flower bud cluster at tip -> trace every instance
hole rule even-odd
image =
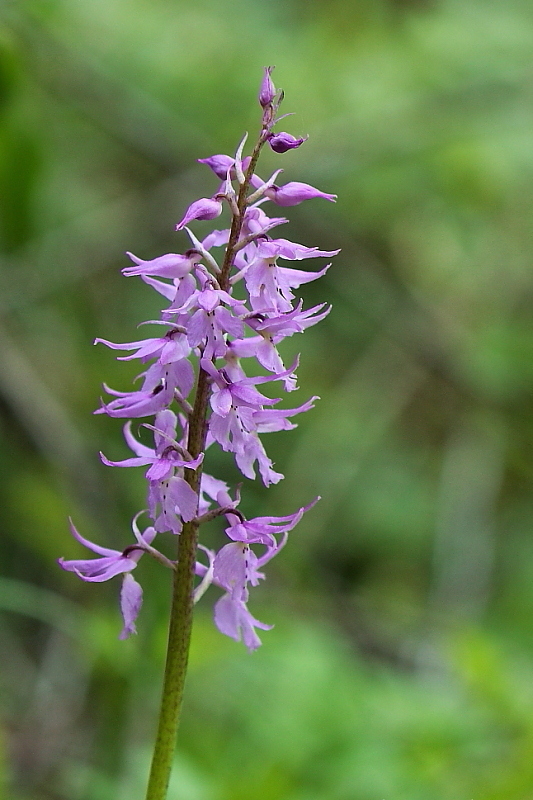
[[[272,127],[288,114],[281,117],[277,117],[278,110],[284,97],[283,90],[276,90],[271,76],[274,67],[269,66],[264,68],[264,74],[259,93],[259,102],[263,110],[262,126],[263,130],[263,136],[273,151],[280,154],[299,147],[307,140],[307,136],[298,138],[286,132],[273,132]]]
[[[315,396],[291,408],[277,407],[282,398],[266,395],[258,388],[270,383],[280,386],[278,394],[296,391],[298,358],[287,367],[278,349],[283,340],[322,321],[331,309],[324,303],[303,310],[303,300],[294,294],[299,287],[323,276],[331,265],[310,272],[283,264],[311,258],[330,258],[339,252],[304,246],[270,234],[274,228],[287,222],[284,217],[271,217],[263,210],[266,200],[278,206],[292,206],[316,197],[335,202],[336,197],[304,183],[290,182],[280,186],[275,183],[280,170],[264,182],[255,172],[245,179],[251,158],[241,156],[245,138],[233,156],[220,154],[200,159],[222,183],[211,197],[193,201],[175,228],[186,231],[192,245],[182,254],[170,253],[146,261],[128,252],[132,264],[122,269],[125,276],[137,276],[167,301],[159,319],[145,322],[155,327],[153,336],[119,344],[98,337],[95,342],[126,353],[119,360],[139,360],[141,385],[132,391],[118,391],[103,385],[108,397],[95,413],[126,420],[123,437],[133,455],[117,462],[101,454],[102,463],[112,467],[142,467],[146,469],[148,526],[141,533],[135,516],[132,527],[135,542],[119,552],[87,541],[71,523],[72,536],[98,557],[79,560],[60,559],[60,566],[89,582],[102,582],[122,573],[121,609],[124,621],[121,638],[132,635],[142,602],[142,589],[131,573],[145,552],[173,569],[175,565],[151,544],[160,533],[180,534],[185,523],[196,525],[219,516],[226,518],[226,542],[216,553],[200,544],[201,555],[196,564],[197,600],[211,584],[223,591],[214,608],[214,621],[220,631],[254,649],[261,643],[256,630],[271,627],[254,618],[248,608],[249,590],[265,577],[261,569],[284,547],[289,533],[316,500],[285,517],[265,516],[246,519],[239,510],[240,490],[232,496],[228,484],[202,469],[209,448],[218,447],[232,455],[239,470],[249,480],[259,475],[266,487],[283,479],[268,456],[261,437],[266,433],[295,428],[294,417],[314,407]],[[272,83],[272,67],[266,67],[258,98],[263,111],[261,139],[279,154],[300,146],[307,139],[272,131],[283,95]],[[201,371],[209,386],[205,449],[201,452],[188,452],[189,425],[193,431],[193,389]],[[222,214],[226,202],[233,220],[239,219],[237,240],[230,246],[230,228],[214,229],[201,240],[188,227],[191,222],[214,220]],[[219,283],[223,260],[231,265],[229,281]],[[195,492],[187,477],[199,470],[199,491]],[[248,189],[244,210],[236,205],[236,196]],[[132,431],[132,419],[152,419],[141,424],[138,434]],[[152,437],[150,446],[141,440]],[[250,376],[246,364],[254,365]],[[233,289],[242,286],[237,297]]]

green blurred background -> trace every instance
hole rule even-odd
[[[164,655],[169,589],[167,573],[144,561],[136,572],[146,591],[137,638],[120,643],[117,582],[92,587],[57,569],[56,557],[82,557],[67,531],[69,513],[87,537],[119,549],[129,542],[130,517],[144,504],[143,470],[109,470],[98,461],[98,449],[115,459],[127,456],[119,421],[93,416],[103,381],[125,390],[139,366],[115,362],[107,348],[91,346],[95,335],[122,342],[137,338],[136,324],[157,314],[162,304],[142,283],[120,275],[127,249],[144,258],[185,250],[187,237],[172,230],[190,201],[213,192],[216,180],[195,158],[233,152],[244,130],[258,129],[256,95],[263,65],[276,64],[275,82],[286,90],[287,130],[311,138],[300,150],[281,156],[266,154],[260,175],[283,165],[285,180],[303,180],[340,196],[336,206],[317,200],[289,210],[291,222],[279,235],[323,249],[343,248],[325,280],[303,287],[306,306],[328,300],[335,308],[323,324],[286,342],[284,356],[302,351],[299,403],[315,392],[323,399],[294,432],[270,436],[266,445],[287,480],[267,491],[247,481],[245,507],[252,514],[286,514],[320,492],[324,499],[301,523],[250,604],[258,618],[276,624],[255,655],[217,633],[210,618],[216,592],[206,594],[197,611],[187,696],[170,800],[531,800],[533,796],[533,424],[532,225],[533,199],[533,5],[527,0],[126,0],[3,0],[0,10],[0,348],[2,562],[0,583],[1,715],[0,797],[10,800],[135,800],[144,796]],[[237,478],[231,459],[221,455],[219,476]]]

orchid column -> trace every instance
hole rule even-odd
[[[288,221],[283,217],[269,217],[262,208],[266,201],[285,208],[313,198],[337,199],[305,183],[291,182],[279,187],[275,181],[281,169],[265,182],[255,172],[260,151],[267,144],[278,154],[301,146],[306,139],[274,131],[283,94],[273,86],[270,67],[265,69],[259,95],[262,112],[261,132],[250,156],[244,157],[245,136],[234,157],[218,155],[198,160],[210,168],[221,182],[212,197],[195,200],[175,229],[187,231],[192,246],[184,254],[167,254],[146,262],[129,253],[133,265],[122,270],[126,276],[138,276],[169,302],[159,319],[145,323],[160,327],[160,333],[144,340],[118,344],[97,338],[108,347],[129,352],[121,360],[139,359],[146,367],[139,390],[124,393],[104,387],[112,399],[95,412],[126,419],[124,437],[134,456],[119,462],[100,456],[105,464],[116,467],[147,467],[147,509],[138,513],[132,523],[134,542],[121,551],[100,547],[83,538],[71,523],[72,536],[99,556],[88,560],[59,560],[60,565],[88,582],[101,582],[122,573],[121,608],[123,618],[122,639],[132,634],[142,601],[142,589],[131,573],[145,552],[173,571],[173,591],[162,705],[146,800],[165,800],[175,745],[189,650],[193,605],[212,583],[223,591],[213,608],[217,629],[254,650],[261,644],[257,631],[272,627],[256,619],[248,609],[249,589],[263,579],[262,567],[284,547],[289,532],[316,500],[286,517],[259,517],[247,520],[238,509],[240,494],[203,470],[205,452],[214,445],[232,454],[243,476],[254,480],[257,470],[266,487],[282,479],[265,451],[260,434],[294,428],[293,417],[313,407],[316,396],[293,408],[276,408],[281,398],[269,398],[256,387],[276,381],[284,393],[295,391],[297,360],[287,368],[277,349],[282,340],[321,321],[331,310],[323,304],[305,310],[292,291],[322,276],[330,265],[315,273],[279,265],[277,260],[292,261],[335,255],[338,251],[324,251],[270,236],[270,230]],[[216,554],[198,542],[200,525],[217,517],[225,517],[228,541]],[[189,227],[190,222],[216,219],[227,206],[231,216],[230,229],[214,230],[201,240]],[[153,546],[158,534],[171,532],[177,536],[177,560],[171,560]],[[153,436],[153,448],[141,443],[132,432],[131,419],[152,418],[142,424]],[[247,378],[243,361],[257,361],[267,374]],[[146,512],[151,522],[140,532],[139,517]],[[232,292],[237,283],[244,285],[238,300]]]

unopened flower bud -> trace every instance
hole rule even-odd
[[[271,104],[274,99],[276,94],[276,90],[271,78],[271,73],[274,68],[270,66],[264,68],[264,74],[259,93],[259,103],[264,108]]]
[[[229,169],[233,171],[234,159],[231,157],[223,154],[219,154],[211,157],[201,159],[197,159],[198,162],[207,165],[221,180],[225,180]]]
[[[228,170],[230,170],[230,179],[234,180],[236,176],[234,165],[235,163],[235,159],[229,156],[223,154],[219,154],[211,157],[201,159],[197,159],[198,162],[204,164],[210,168],[214,173],[218,177],[222,180],[226,180]],[[246,170],[250,161],[250,157],[248,156],[242,160],[242,169]]]
[[[289,150],[297,148],[306,141],[308,137],[297,138],[286,132],[279,132],[271,135],[268,140],[268,142],[273,151],[277,153],[283,153]]]
[[[128,251],[127,254],[134,263],[132,266],[125,267],[121,272],[127,276],[144,275],[167,278],[178,279],[183,277],[189,273],[196,264],[200,262],[202,255],[199,251],[192,249],[187,251],[184,255],[171,253],[149,260],[144,260],[137,257]]]
[[[297,182],[290,182],[280,187],[273,185],[265,191],[265,195],[271,200],[278,205],[287,207],[296,205],[308,199],[319,197],[326,199],[332,202],[336,201],[337,195],[325,193],[305,183]]]
[[[220,200],[205,198],[201,198],[190,205],[181,221],[176,226],[176,230],[180,230],[191,221],[195,219],[204,220],[214,219],[220,215],[222,211],[222,203]]]

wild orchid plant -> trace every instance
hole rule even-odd
[[[167,658],[158,731],[146,800],[165,800],[170,775],[188,657],[193,606],[212,583],[223,591],[213,608],[217,629],[254,650],[261,644],[257,631],[272,627],[256,619],[248,609],[249,588],[264,578],[262,567],[284,547],[288,534],[316,500],[287,516],[246,518],[239,509],[240,491],[231,494],[227,483],[202,471],[206,449],[216,444],[233,455],[243,476],[254,480],[256,467],[266,487],[281,480],[265,450],[259,434],[295,428],[292,417],[313,407],[316,396],[293,409],[274,408],[280,402],[261,393],[256,386],[279,381],[286,393],[297,389],[295,372],[298,360],[286,369],[277,348],[284,339],[321,321],[331,310],[324,303],[305,310],[291,290],[323,276],[330,265],[315,273],[278,265],[278,258],[291,261],[336,255],[339,251],[325,251],[269,236],[272,229],[288,221],[283,217],[268,217],[262,207],[266,200],[285,208],[312,198],[337,199],[305,183],[291,182],[279,187],[275,182],[279,169],[265,182],[255,173],[259,154],[266,143],[278,154],[300,147],[306,139],[272,129],[285,116],[277,116],[284,92],[275,90],[269,66],[264,73],[258,98],[262,109],[261,132],[250,156],[242,157],[247,135],[242,139],[234,158],[223,154],[200,159],[222,182],[213,197],[193,201],[175,230],[186,230],[193,246],[183,254],[168,254],[146,261],[129,254],[133,264],[122,271],[127,276],[138,276],[170,302],[159,319],[148,322],[164,328],[162,335],[123,344],[95,339],[113,349],[133,352],[118,359],[152,362],[142,374],[142,388],[127,393],[104,388],[113,398],[94,413],[129,419],[124,428],[125,440],[135,456],[118,462],[100,455],[106,465],[120,467],[147,466],[149,526],[140,532],[137,513],[132,524],[135,542],[120,551],[102,547],[83,538],[71,523],[72,536],[99,557],[85,560],[58,560],[62,567],[88,582],[102,582],[123,573],[120,601],[124,624],[119,638],[136,633],[135,622],[142,603],[142,589],[131,573],[145,552],[173,571],[173,590]],[[198,542],[199,526],[218,517],[226,518],[228,542],[216,553]],[[213,231],[200,241],[188,226],[192,221],[216,219],[227,203],[231,216],[231,228]],[[167,531],[177,535],[177,559],[172,561],[152,545],[157,535]],[[143,444],[133,435],[131,418],[153,417],[153,424],[142,423],[153,435],[153,448]],[[248,378],[241,361],[253,358],[269,374]],[[217,260],[211,250],[224,246],[223,256]],[[237,284],[243,285],[241,300],[232,293]]]

